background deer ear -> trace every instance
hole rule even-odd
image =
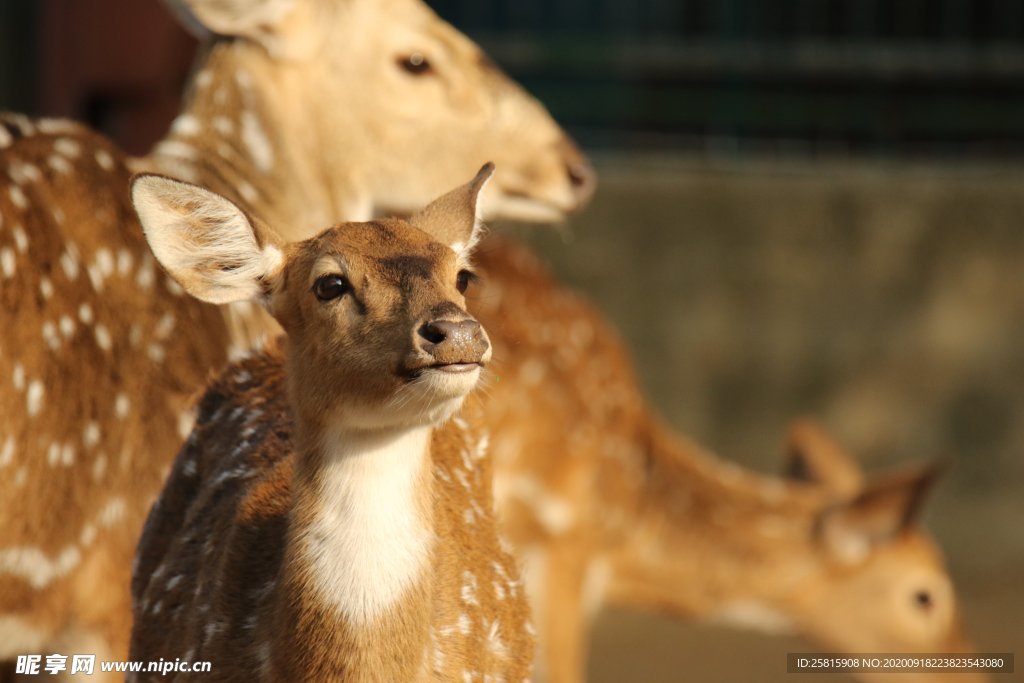
[[[283,263],[283,255],[276,237],[266,231],[257,231],[242,210],[223,197],[197,186],[157,175],[139,175],[132,180],[131,191],[132,201],[151,249],[158,260],[177,282],[196,298],[216,304],[254,299],[264,302]]]
[[[410,218],[410,223],[434,237],[438,241],[448,245],[458,253],[469,254],[482,234],[481,213],[481,193],[493,174],[495,168],[493,163],[487,162],[469,183],[449,192],[432,202],[421,211]]]
[[[817,485],[837,499],[849,499],[862,490],[864,483],[863,474],[859,466],[837,442],[816,422],[806,417],[792,421],[787,433],[784,456],[783,474],[786,478]]]
[[[856,561],[866,556],[873,546],[893,539],[912,525],[919,515],[924,500],[944,469],[938,462],[914,466],[887,476],[871,484],[850,501],[827,508],[819,517],[817,531],[826,548],[842,560]]]
[[[205,38],[212,34],[253,38],[261,41],[271,35],[274,27],[296,6],[296,0],[163,0],[166,4],[184,26],[194,35],[200,38]]]

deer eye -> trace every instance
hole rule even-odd
[[[407,72],[414,75],[423,75],[431,72],[433,68],[431,64],[423,54],[418,52],[413,53],[397,58],[397,64]]]
[[[464,294],[470,283],[478,281],[478,276],[474,273],[468,270],[463,269],[457,273],[456,287],[459,292]]]
[[[350,284],[346,277],[336,274],[331,274],[318,277],[313,286],[313,291],[317,298],[323,301],[329,301],[340,297],[353,290]]]
[[[916,606],[921,609],[926,611],[930,610],[933,605],[933,600],[930,592],[926,590],[917,590],[914,595],[914,601]]]

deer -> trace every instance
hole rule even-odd
[[[489,294],[473,299],[471,309],[492,333],[495,378],[486,406],[495,462],[495,498],[501,524],[521,559],[538,633],[537,678],[555,683],[585,681],[587,631],[592,618],[605,605],[776,633],[797,633],[830,652],[971,652],[952,582],[935,541],[916,522],[924,500],[942,468],[934,464],[913,465],[868,481],[854,459],[821,427],[809,419],[796,420],[787,434],[785,477],[759,475],[713,455],[665,426],[643,399],[622,341],[582,298],[562,290],[535,256],[519,248],[489,249],[485,241],[476,263]],[[865,680],[914,680],[913,674],[864,675]],[[941,675],[929,674],[926,680],[947,680]]]
[[[156,258],[189,294],[215,305],[245,299],[266,307],[286,332],[285,340],[229,367],[212,382],[199,404],[199,418],[144,526],[133,579],[134,619],[130,656],[139,660],[201,659],[211,662],[213,680],[329,680],[348,681],[525,680],[533,662],[526,601],[517,584],[514,559],[500,544],[492,508],[487,437],[473,411],[459,412],[492,354],[486,331],[465,309],[464,293],[472,277],[469,259],[480,228],[477,197],[494,169],[486,164],[470,183],[444,195],[408,219],[339,224],[301,242],[287,241],[218,194],[162,176],[142,175],[133,180],[132,199]]]
[[[130,566],[143,521],[195,419],[194,402],[209,373],[280,329],[268,314],[244,302],[216,308],[186,295],[152,258],[127,193],[131,174],[146,170],[200,185],[227,197],[255,218],[304,238],[301,226],[327,225],[339,219],[366,220],[385,213],[412,213],[491,158],[500,164],[487,188],[489,216],[541,220],[558,219],[588,202],[596,178],[587,160],[541,105],[501,72],[478,47],[416,0],[180,0],[169,5],[204,41],[181,111],[166,135],[142,158],[130,158],[105,138],[74,122],[0,113],[0,588],[0,660],[40,652],[91,652],[109,660],[126,657],[131,626]]]

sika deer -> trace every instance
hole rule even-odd
[[[487,165],[471,183],[441,198],[410,219],[341,224],[305,241],[285,244],[274,232],[256,227],[230,202],[197,187],[157,176],[141,176],[133,184],[133,199],[156,257],[188,292],[214,304],[244,299],[262,303],[288,333],[282,350],[268,350],[227,369],[201,401],[199,422],[178,458],[167,485],[145,524],[133,580],[135,622],[131,648],[133,659],[211,660],[213,680],[342,680],[347,681],[524,680],[532,659],[525,601],[516,584],[513,560],[500,548],[492,515],[486,437],[472,421],[450,420],[476,384],[491,351],[485,331],[464,309],[463,293],[471,275],[467,261],[478,231],[477,194],[492,173]]]

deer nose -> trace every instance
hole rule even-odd
[[[489,342],[479,322],[471,318],[455,320],[441,319],[425,323],[419,327],[416,337],[416,345],[419,350],[433,357],[437,364],[457,364],[480,363],[489,348]]]
[[[567,175],[576,205],[576,209],[582,208],[589,202],[596,188],[597,175],[592,166],[573,141],[564,137],[559,143],[565,160]]]

